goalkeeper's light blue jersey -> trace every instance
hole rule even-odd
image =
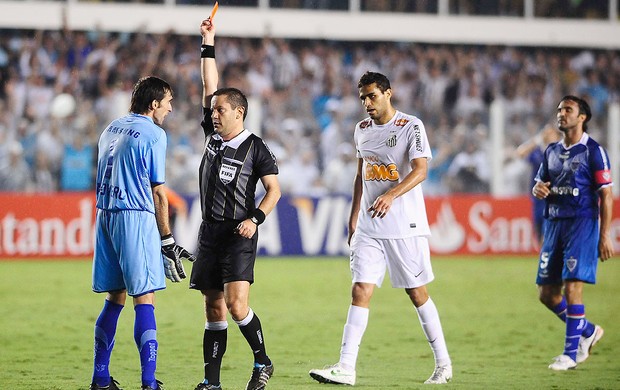
[[[598,196],[597,192],[601,187],[611,186],[612,182],[609,159],[606,151],[585,132],[579,143],[567,148],[563,142],[554,143],[548,146],[544,153],[545,157],[539,169],[536,180],[551,183],[551,194],[546,198],[545,217],[549,219],[583,217],[598,218],[599,213]]]
[[[97,200],[96,205],[98,209],[113,211],[127,210],[147,211],[155,214],[151,183],[165,183],[165,163],[167,140],[164,130],[155,124],[150,117],[132,113],[110,123],[100,136],[98,147],[98,158],[96,196]]]

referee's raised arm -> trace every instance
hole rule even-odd
[[[217,89],[219,78],[218,72],[215,60],[215,51],[214,47],[215,33],[215,26],[209,17],[208,19],[203,20],[200,27],[202,37],[201,52],[201,74],[203,86],[203,91],[202,106],[206,108],[210,107],[210,98]]]

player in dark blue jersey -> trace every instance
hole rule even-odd
[[[203,108],[204,114],[202,125],[205,135],[205,149],[199,172],[202,219],[198,240],[197,256],[190,279],[190,288],[200,290],[204,298],[206,321],[203,336],[204,379],[196,386],[195,390],[221,390],[220,377],[220,368],[227,345],[228,311],[244,336],[254,355],[254,366],[245,390],[264,390],[274,371],[274,365],[267,354],[262,326],[258,317],[249,306],[250,287],[254,280],[254,266],[256,258],[258,237],[258,227],[275,207],[280,197],[280,188],[277,178],[278,169],[275,158],[261,138],[244,128],[244,122],[249,104],[244,94],[236,88],[218,88],[218,73],[215,58],[215,28],[210,18],[203,21],[200,28],[202,37],[201,56],[201,72],[203,83]],[[257,208],[255,199],[258,180],[266,191]]]
[[[606,152],[587,132],[587,123],[592,116],[587,102],[578,97],[569,95],[562,98],[557,109],[557,124],[563,135],[563,141],[548,145],[531,193],[538,199],[545,199],[543,244],[541,248],[537,279],[540,301],[566,323],[565,345],[563,354],[556,357],[549,368],[560,371],[574,368],[589,357],[591,348],[603,337],[603,328],[590,322],[586,318],[582,295],[583,283],[596,283],[596,273],[599,257],[603,262],[613,256],[613,248],[610,232],[613,203],[610,163]]]
[[[110,375],[108,366],[114,345],[117,322],[128,295],[132,297],[135,311],[134,337],[139,351],[142,371],[142,390],[154,390],[162,388],[155,377],[158,346],[154,308],[154,292],[165,288],[165,276],[177,283],[185,276],[181,258],[191,259],[192,255],[176,244],[171,233],[168,214],[168,202],[164,184],[165,180],[166,133],[161,127],[165,118],[172,110],[172,88],[163,80],[152,76],[140,79],[134,87],[129,114],[113,121],[101,134],[98,145],[98,157],[96,199],[96,231],[92,278],[92,291],[108,293],[104,306],[95,324],[94,369],[90,390],[117,390],[117,383]]]
[[[526,159],[528,164],[531,168],[531,186],[535,185],[538,170],[544,158],[544,151],[547,145],[553,142],[557,142],[561,138],[561,134],[553,124],[549,123],[535,136],[525,141],[517,148],[516,153],[520,158]],[[544,218],[545,200],[536,198],[531,194],[532,210],[532,216],[534,231],[539,246],[542,242],[542,227]]]

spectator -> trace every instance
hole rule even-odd
[[[60,174],[60,189],[63,191],[87,191],[94,188],[94,176],[95,150],[93,146],[89,144],[85,144],[83,137],[75,136],[72,140],[64,145],[64,151],[61,163]]]
[[[349,142],[342,142],[336,149],[336,155],[333,159],[329,160],[325,168],[323,176],[323,181],[327,191],[332,194],[347,195],[351,196],[351,187],[357,171],[357,161],[355,148]]]
[[[33,190],[40,193],[49,193],[57,191],[58,185],[50,168],[47,154],[39,150],[36,155],[33,179]]]
[[[488,193],[489,189],[489,179],[490,175],[489,166],[489,162],[486,155],[479,147],[479,140],[470,137],[465,140],[464,150],[457,154],[448,169],[447,174],[451,191],[455,193]]]
[[[362,112],[351,77],[369,70],[389,71],[398,84],[398,106],[432,123],[456,123],[445,128],[434,147],[442,148],[442,144],[458,145],[462,136],[470,132],[475,124],[488,128],[490,102],[497,98],[503,102],[506,118],[517,117],[519,126],[533,119],[540,124],[557,96],[566,92],[590,95],[595,113],[605,112],[608,102],[620,100],[620,57],[617,51],[580,50],[402,43],[342,42],[311,40],[222,38],[219,42],[222,68],[226,84],[240,87],[263,104],[250,112],[261,113],[261,129],[276,155],[286,160],[302,153],[302,147],[321,151],[315,162],[318,177],[324,177],[328,161]],[[132,81],[148,73],[159,74],[177,84],[174,113],[170,118],[170,155],[180,146],[189,146],[188,167],[201,155],[201,132],[193,119],[199,116],[200,80],[191,38],[169,32],[153,37],[143,33],[114,34],[78,31],[35,31],[5,30],[0,35],[0,106],[6,142],[17,141],[23,146],[23,155],[33,176],[36,152],[40,147],[47,153],[53,175],[58,175],[66,139],[81,137],[86,144],[95,144],[91,131],[106,126],[111,119],[123,115]],[[60,128],[53,128],[49,112],[51,98],[65,92],[76,98],[76,114],[66,118]],[[595,115],[591,133],[606,144],[606,115]],[[444,193],[449,190],[431,177],[438,172],[432,162],[429,170],[428,193]],[[280,129],[283,121],[294,116],[303,130],[294,136]],[[513,150],[528,137],[521,131],[519,137],[507,137],[509,150]],[[182,167],[168,177],[171,182],[185,180]],[[448,163],[453,155],[447,146],[442,150]],[[500,14],[511,14],[511,8],[503,5]],[[405,3],[391,0],[392,5]],[[550,9],[553,18],[558,13]]]
[[[4,191],[23,192],[27,192],[32,190],[32,186],[31,171],[23,157],[23,148],[19,143],[13,142],[8,149],[8,157],[3,166],[0,167],[0,190]]]

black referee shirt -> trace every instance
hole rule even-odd
[[[247,219],[248,211],[256,209],[255,196],[257,182],[261,177],[272,174],[279,174],[276,159],[262,139],[245,129],[234,138],[228,141],[224,141],[219,134],[215,133],[211,119],[211,112],[210,108],[204,108],[204,119],[201,124],[205,133],[206,138],[204,152],[199,171],[201,203],[203,220],[212,222],[216,221],[237,220]]]

